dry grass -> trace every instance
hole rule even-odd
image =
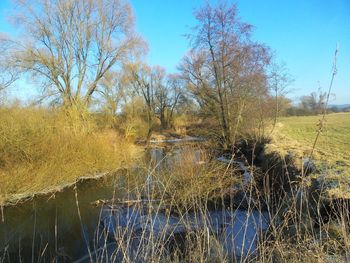
[[[17,195],[28,195],[65,184],[74,182],[77,178],[85,175],[111,171],[128,165],[137,152],[136,147],[112,130],[99,130],[93,122],[86,119],[82,121],[72,120],[72,116],[60,112],[50,111],[46,109],[13,107],[0,109],[0,204]]]
[[[218,235],[217,230],[212,227],[205,218],[209,218],[210,204],[214,202],[220,202],[216,204],[223,209],[220,198],[226,197],[233,185],[240,183],[240,173],[233,169],[228,169],[227,165],[214,162],[208,162],[198,163],[196,153],[197,147],[184,147],[180,156],[167,155],[158,163],[154,163],[150,166],[146,165],[140,172],[129,176],[126,191],[126,196],[137,197],[136,201],[142,199],[144,203],[127,203],[124,208],[119,204],[114,205],[115,209],[105,210],[104,215],[114,215],[114,211],[118,216],[118,211],[125,212],[127,208],[131,214],[142,213],[140,224],[135,222],[130,218],[126,225],[121,227],[116,224],[108,224],[98,228],[96,236],[100,237],[95,243],[94,252],[83,260],[94,262],[184,262],[232,262],[233,256],[224,251],[223,244],[230,241],[230,237],[223,241],[224,235]],[[181,233],[173,233],[171,227],[174,214],[180,219],[185,231]],[[194,227],[194,217],[198,220],[200,227]],[[203,150],[203,159],[208,160],[211,156],[207,156]],[[166,169],[156,169],[161,165],[167,165]],[[234,222],[226,221],[227,228]],[[158,228],[159,220],[164,222],[159,224],[165,228]],[[233,213],[233,208],[226,208]]]
[[[193,162],[190,151],[175,165],[173,170],[159,173],[151,169],[147,174],[152,180],[143,179],[138,182],[138,186],[129,188],[130,196],[141,196],[146,200],[157,200],[157,202],[148,201],[127,208],[136,213],[140,210],[147,211],[142,218],[144,228],[140,229],[140,225],[131,221],[124,227],[118,227],[117,223],[102,229],[97,236],[101,237],[103,246],[98,246],[101,241],[97,242],[93,256],[85,257],[92,262],[104,262],[107,258],[111,262],[227,262],[238,262],[242,263],[255,262],[277,263],[288,262],[330,262],[347,262],[350,250],[350,237],[348,232],[349,220],[349,215],[341,212],[332,220],[325,222],[315,211],[322,209],[322,204],[311,196],[308,188],[302,183],[296,187],[291,184],[290,189],[278,203],[272,203],[266,200],[266,207],[270,220],[270,228],[265,232],[257,232],[259,242],[255,254],[239,257],[225,250],[225,246],[235,241],[229,238],[225,239],[226,227],[228,230],[233,222],[226,222],[222,230],[217,231],[204,220],[201,229],[193,230],[192,224],[185,221],[186,232],[180,239],[172,251],[169,242],[174,242],[175,236],[171,237],[165,229],[158,229],[156,217],[158,215],[170,224],[172,211],[181,218],[186,218],[191,214],[196,213],[199,218],[208,218],[210,211],[207,203],[227,194],[227,190],[236,182],[237,173],[225,173],[225,168],[219,165],[205,164],[201,166]],[[261,207],[254,201],[255,197],[252,190],[257,187],[254,180],[245,188],[249,203],[246,212],[261,211]],[[232,204],[226,203],[224,208],[219,205],[218,211],[226,211],[230,213],[237,211]],[[270,193],[267,188],[261,189],[261,197],[268,197]],[[123,210],[117,204],[114,211]],[[110,240],[111,235],[114,240]],[[109,230],[109,236],[106,235]]]
[[[205,154],[205,150],[198,150],[198,148],[193,147],[183,148],[180,158],[171,161],[171,165],[166,169],[157,173],[155,171],[153,176],[162,183],[161,193],[158,195],[162,195],[164,194],[179,204],[186,204],[191,203],[195,200],[199,200],[218,199],[228,195],[230,190],[234,184],[240,184],[242,177],[238,171],[232,168],[228,169],[227,165],[212,161],[207,161],[211,158]],[[200,152],[202,156],[202,162],[197,163],[196,150]]]

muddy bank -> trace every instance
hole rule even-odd
[[[44,190],[38,192],[32,193],[16,194],[9,197],[5,199],[6,201],[0,204],[2,208],[10,206],[15,206],[22,203],[27,202],[36,198],[44,198],[49,196],[53,196],[57,193],[62,192],[70,188],[72,188],[77,184],[79,184],[90,181],[97,181],[109,176],[118,175],[122,175],[126,174],[127,168],[120,168],[115,171],[101,173],[94,175],[88,175],[79,177],[73,182],[64,183],[60,185],[48,188]]]

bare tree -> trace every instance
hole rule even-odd
[[[147,138],[150,138],[153,128],[154,118],[158,118],[163,129],[170,128],[176,107],[183,97],[183,86],[184,88],[183,78],[175,74],[167,75],[164,68],[157,66],[151,67],[142,63],[136,63],[134,64],[129,64],[124,70],[125,75],[127,76],[128,85],[130,85],[137,95],[142,97],[146,108],[148,125],[149,129]]]
[[[184,96],[183,89],[184,85],[183,80],[179,75],[175,74],[165,75],[164,70],[160,69],[156,70],[154,75],[155,77],[154,85],[155,95],[155,114],[159,119],[161,123],[162,128],[166,129],[170,127],[173,120],[174,114],[175,109],[183,97]]]
[[[151,136],[153,128],[153,120],[155,108],[154,103],[154,79],[152,75],[152,69],[148,65],[141,63],[136,63],[134,64],[129,64],[125,69],[126,77],[129,83],[137,94],[141,96],[144,100],[146,106],[147,116],[148,127],[147,140],[149,140]]]
[[[173,123],[175,109],[179,106],[184,105],[186,101],[186,97],[184,91],[185,84],[182,77],[178,74],[169,74],[167,78],[167,86],[169,91],[168,98],[168,109],[167,114],[166,127],[172,126],[172,121]]]
[[[53,89],[54,93],[59,95],[60,99],[65,106],[77,105],[85,107],[89,105],[92,96],[96,91],[104,76],[115,67],[127,61],[134,52],[142,46],[142,40],[134,33],[134,20],[131,8],[124,0],[38,0],[34,1],[16,0],[17,20],[23,31],[23,41],[18,40],[19,51],[16,56],[15,61],[17,67],[30,73],[41,81],[46,89]]]
[[[309,111],[309,113],[314,114],[321,114],[325,105],[327,96],[327,93],[322,91],[320,87],[318,91],[319,92],[313,92],[309,95],[302,96],[300,99],[300,105],[302,109]]]
[[[102,111],[112,118],[113,123],[115,122],[117,115],[118,110],[122,101],[125,96],[125,88],[126,84],[121,73],[119,72],[107,72],[101,81],[100,87],[99,87],[98,91],[101,95],[101,98],[99,98],[99,102],[102,106]]]
[[[167,124],[166,111],[168,107],[169,103],[169,91],[167,86],[165,82],[166,74],[165,69],[159,66],[156,66],[152,68],[151,77],[151,84],[153,88],[154,94],[154,113],[156,117],[158,117],[161,123],[162,128],[167,128]]]
[[[180,67],[185,79],[187,80],[189,89],[196,98],[201,107],[206,109],[212,113],[220,122],[221,129],[224,147],[229,147],[235,139],[235,132],[231,130],[237,128],[237,116],[235,112],[240,116],[245,106],[245,97],[249,97],[260,87],[266,84],[265,71],[265,67],[269,62],[270,56],[267,48],[250,40],[251,26],[240,21],[237,14],[237,9],[235,5],[229,5],[225,2],[222,2],[214,7],[208,3],[194,14],[198,23],[193,32],[189,37],[193,47],[189,54],[184,59]],[[234,111],[234,104],[240,106]]]
[[[294,81],[288,72],[288,71],[284,63],[279,64],[275,63],[271,63],[271,69],[269,77],[270,87],[270,88],[274,95],[275,101],[275,111],[273,123],[273,127],[271,133],[274,130],[277,122],[277,119],[279,116],[285,101],[285,96],[288,92],[287,87]]]

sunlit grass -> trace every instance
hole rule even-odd
[[[49,190],[51,188],[74,182],[78,177],[111,171],[128,165],[137,151],[134,145],[113,130],[100,130],[93,122],[88,120],[71,122],[71,116],[58,112],[32,108],[2,108],[0,112],[0,203],[17,196],[21,196]]]
[[[337,162],[344,162],[348,167],[350,164],[349,150],[350,148],[350,113],[327,114],[325,126],[317,142],[315,150],[315,159],[327,161],[330,165],[334,165]],[[296,154],[307,156],[310,152],[313,146],[317,132],[320,116],[302,116],[300,117],[291,117],[281,118],[278,126],[277,131],[274,135],[274,144],[282,150],[288,151],[288,150],[292,151]]]
[[[350,157],[349,153],[350,149],[350,113],[338,113],[336,114],[330,114],[326,116],[326,122],[318,140],[316,144],[313,156],[314,160],[320,169],[324,171],[330,179],[335,179],[340,180],[340,188],[345,190],[340,192],[342,197],[347,191],[350,180]],[[314,143],[318,128],[318,124],[321,116],[301,116],[299,117],[291,117],[281,118],[273,138],[273,142],[269,147],[274,150],[285,154],[290,151],[301,164],[302,158],[309,157]],[[333,194],[338,195],[338,192]]]

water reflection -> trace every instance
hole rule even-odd
[[[88,181],[77,184],[77,190],[78,202],[76,202],[75,191],[73,188],[69,188],[52,196],[48,196],[37,197],[30,201],[14,206],[4,208],[4,222],[0,222],[0,257],[6,262],[27,262],[32,260],[36,261],[40,258],[42,262],[52,262],[53,258],[60,262],[69,261],[79,258],[87,253],[87,245],[84,239],[83,230],[89,246],[93,246],[95,230],[98,224],[100,215],[100,209],[91,205],[92,202],[98,199],[107,199],[115,195],[122,194],[114,191],[115,187],[118,183],[119,175],[114,175],[98,181]],[[82,224],[80,223],[77,206],[81,214]]]

